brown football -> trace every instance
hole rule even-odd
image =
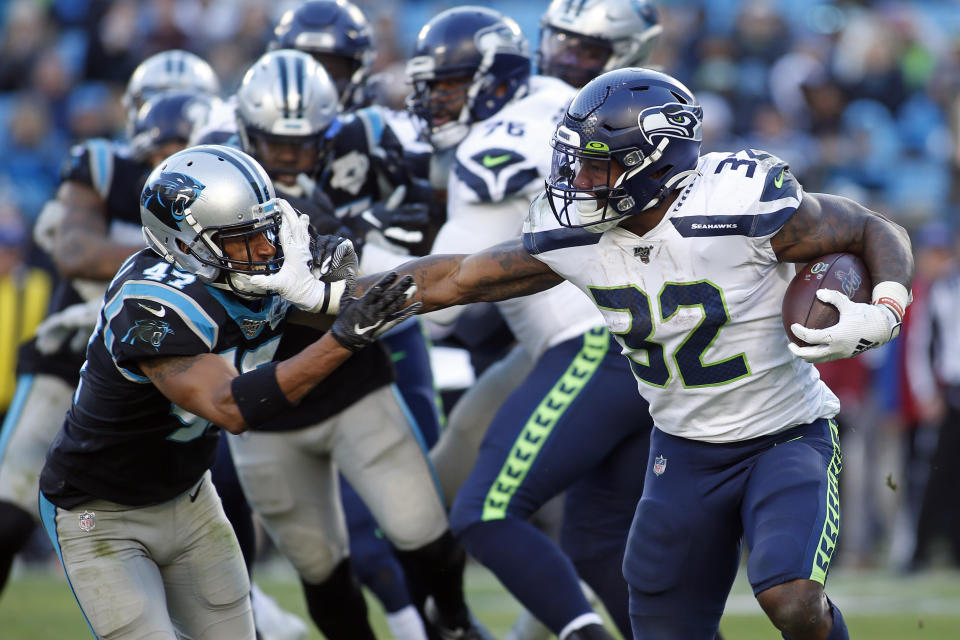
[[[871,278],[863,261],[856,255],[849,253],[835,253],[826,255],[805,265],[791,281],[785,293],[782,305],[782,317],[783,325],[790,340],[801,347],[808,345],[795,336],[789,327],[794,323],[798,323],[806,327],[820,329],[836,324],[839,318],[839,311],[832,305],[821,302],[815,295],[820,288],[838,290],[855,302],[865,303],[870,301],[872,289]]]

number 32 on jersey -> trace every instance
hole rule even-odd
[[[750,370],[745,354],[741,353],[718,362],[704,362],[704,354],[716,341],[729,318],[721,289],[707,280],[689,283],[666,283],[656,298],[658,308],[657,323],[661,325],[669,323],[681,307],[700,307],[702,315],[700,322],[690,330],[671,354],[672,366],[668,364],[663,344],[655,340],[654,312],[650,297],[635,285],[614,287],[590,287],[590,291],[601,311],[629,313],[632,326],[626,331],[617,333],[628,350],[627,356],[634,375],[647,384],[665,388],[676,369],[684,388],[694,388],[723,385],[750,375]]]

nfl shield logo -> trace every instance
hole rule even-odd
[[[95,522],[95,513],[86,511],[79,514],[79,527],[83,532],[88,532],[94,529],[96,525]]]
[[[653,472],[658,476],[662,475],[665,472],[667,464],[667,459],[661,455],[656,457],[654,463],[653,468]]]

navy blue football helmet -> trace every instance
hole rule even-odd
[[[127,123],[127,133],[133,157],[140,161],[146,161],[149,155],[169,143],[178,143],[185,148],[193,130],[206,121],[217,99],[207,94],[191,90],[173,89],[160,92],[149,98],[137,111],[134,119]]]
[[[475,6],[463,6],[447,10],[434,17],[422,28],[417,38],[413,55],[407,64],[406,73],[415,90],[408,99],[407,108],[425,123],[424,137],[437,149],[449,148],[459,143],[467,134],[471,123],[484,120],[494,115],[509,102],[526,94],[531,68],[531,58],[527,42],[520,28],[514,20],[492,9]],[[436,88],[438,83],[463,79],[462,83],[445,90]]]
[[[347,0],[309,0],[298,7],[285,12],[276,26],[267,50],[286,49],[296,49],[312,55],[324,68],[334,81],[342,105],[347,111],[363,101],[362,95],[375,55],[372,31],[368,21],[361,9]]]
[[[552,143],[554,150],[551,173],[545,185],[553,212],[562,226],[601,231],[611,227],[623,218],[654,207],[674,190],[686,185],[696,174],[702,138],[702,109],[689,89],[672,77],[649,69],[625,68],[602,74],[583,87],[574,98],[555,132]]]

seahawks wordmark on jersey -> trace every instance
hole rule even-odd
[[[769,240],[800,206],[804,193],[784,162],[762,151],[746,150],[735,153],[710,153],[700,158],[697,178],[685,188],[657,226],[641,237],[617,226],[601,234],[580,229],[560,228],[544,195],[533,204],[523,232],[527,250],[592,297],[628,357],[641,394],[649,401],[651,414],[660,430],[681,437],[711,442],[728,442],[757,437],[838,413],[839,401],[820,379],[816,367],[790,354],[780,315],[783,295],[795,269],[792,264],[778,263]]]
[[[195,275],[178,270],[147,248],[128,259],[108,288],[96,330],[89,343],[79,385],[64,424],[53,445],[41,477],[41,489],[52,502],[66,509],[96,497],[131,506],[159,503],[172,498],[193,485],[213,462],[219,430],[207,421],[171,403],[138,368],[138,361],[160,357],[218,354],[243,374],[273,359],[289,304],[277,296],[247,301],[198,280]]]

